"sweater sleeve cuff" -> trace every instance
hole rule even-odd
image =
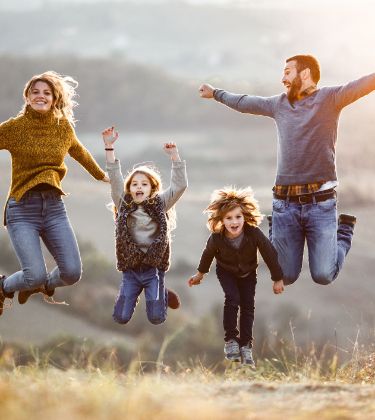
[[[207,274],[209,271],[209,267],[207,270],[207,267],[204,267],[200,265],[200,266],[197,267],[197,271],[198,271],[203,274]]]

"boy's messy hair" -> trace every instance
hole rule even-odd
[[[251,226],[257,226],[261,223],[263,216],[260,212],[258,201],[254,197],[253,191],[251,187],[237,189],[231,185],[214,191],[211,197],[211,202],[204,211],[208,216],[207,227],[212,232],[218,233],[223,231],[224,227],[223,220],[226,214],[238,207],[240,207],[246,223]]]

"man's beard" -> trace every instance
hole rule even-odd
[[[299,74],[297,74],[297,75],[293,80],[290,87],[289,91],[287,95],[289,101],[292,105],[297,99],[299,99],[300,90],[302,86],[302,82],[301,78]]]

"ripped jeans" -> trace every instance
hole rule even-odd
[[[337,217],[337,201],[335,197],[324,201],[307,204],[301,204],[278,199],[273,200],[272,222],[269,233],[270,239],[278,253],[278,259],[283,271],[285,284],[293,284],[297,279],[301,271],[305,241],[307,244],[310,271],[313,281],[326,286],[336,279],[344,263],[345,258],[351,247],[354,227],[344,224],[338,224]]]
[[[140,295],[143,289],[145,293],[147,317],[150,322],[155,325],[163,323],[166,319],[168,302],[167,293],[164,282],[165,272],[150,266],[142,265],[141,267],[127,270],[123,274],[121,287],[114,306],[113,319],[120,324],[125,324],[129,322],[132,317]]]

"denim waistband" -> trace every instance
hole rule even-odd
[[[52,198],[56,198],[61,196],[61,194],[57,189],[51,188],[51,189],[39,191],[31,190],[26,192],[22,197],[22,199],[25,199],[35,197],[40,197],[44,199]]]
[[[141,263],[141,264],[131,269],[134,271],[139,272],[144,272],[149,270],[154,267],[147,264]]]

